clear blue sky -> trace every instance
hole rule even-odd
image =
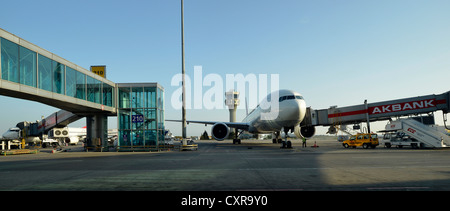
[[[225,78],[225,74],[280,74],[280,88],[296,90],[305,97],[307,105],[317,109],[323,109],[333,105],[343,106],[361,104],[366,99],[370,102],[432,94],[438,94],[449,91],[450,61],[450,0],[316,0],[312,1],[294,0],[184,0],[185,22],[186,71],[191,77],[195,65],[202,65],[204,75],[214,73]],[[181,119],[181,111],[172,109],[170,98],[176,88],[170,85],[172,77],[181,71],[180,0],[136,0],[120,1],[78,0],[74,1],[44,0],[34,1],[17,0],[1,2],[0,27],[87,69],[92,65],[107,65],[107,78],[114,82],[159,82],[166,90],[166,119]],[[34,121],[59,109],[37,103],[4,97],[0,97],[0,133],[20,121]],[[188,110],[188,118],[198,120],[219,120],[228,121],[228,109],[216,110]],[[188,128],[188,135],[197,135],[210,127],[190,124]],[[180,134],[181,124],[167,122],[166,127],[176,134]],[[241,109],[237,113],[237,119],[241,120],[245,115],[245,110]],[[85,126],[85,121],[76,122],[74,126]],[[439,123],[442,118],[439,112],[436,119]]]

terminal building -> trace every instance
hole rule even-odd
[[[107,143],[107,116],[118,116],[118,147],[156,147],[164,142],[164,88],[157,83],[115,83],[75,64],[0,28],[0,65],[1,69],[0,80],[0,95],[40,102],[57,108],[62,109],[51,117],[34,124],[33,135],[43,135],[53,127],[66,126],[76,120],[86,117],[87,135],[87,144],[92,147],[97,146],[105,147]]]
[[[150,149],[157,147],[164,146],[164,89],[158,83],[122,83],[117,84],[118,92],[118,141],[117,148],[123,150],[131,148],[144,149]]]

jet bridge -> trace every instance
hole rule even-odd
[[[372,103],[367,103],[367,101],[363,104],[344,107],[331,107],[327,109],[314,110],[310,108],[307,109],[307,113],[305,119],[301,124],[301,127],[330,126],[331,129],[338,125],[358,124],[362,122],[369,122],[387,120],[391,119],[393,117],[412,115],[424,114],[441,110],[445,114],[450,111],[450,91],[439,95],[428,95],[387,101]],[[336,132],[335,130],[331,130],[329,131]]]
[[[71,123],[85,117],[87,118],[87,144],[91,146],[93,139],[89,137],[101,137],[107,130],[107,122],[103,121],[106,119],[101,117],[103,116],[97,117],[100,115],[94,116],[85,116],[79,115],[65,110],[61,110],[53,113],[40,121],[37,121],[33,123],[29,122],[19,122],[17,125],[22,131],[25,127],[26,129],[27,136],[35,136],[39,137],[43,135],[47,134],[47,132],[55,128],[61,128],[65,127]],[[101,139],[104,143],[101,145],[106,145],[107,137]]]
[[[42,120],[34,122],[27,122],[25,121],[17,123],[16,127],[20,128],[22,131],[25,127],[26,129],[26,135],[29,136],[36,136],[36,137],[48,134],[46,133],[54,128],[61,128],[66,127],[71,123],[76,121],[84,117],[64,110],[61,110],[53,113],[47,117],[42,119]]]

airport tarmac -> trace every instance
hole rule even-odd
[[[241,145],[233,145],[231,141],[196,141],[199,146],[198,151],[142,152],[82,152],[80,145],[68,147],[66,152],[52,154],[50,150],[43,149],[40,153],[8,156],[0,156],[0,169],[2,173],[0,180],[0,190],[10,190],[81,191],[90,190],[111,191],[120,190],[171,191],[305,191],[313,190],[326,191],[351,190],[365,191],[382,190],[408,190],[417,191],[450,190],[450,149],[402,149],[377,147],[376,149],[346,149],[334,138],[319,137],[308,140],[308,148],[302,148],[301,140],[293,140],[293,149],[280,149],[280,144],[272,144],[270,140],[243,140]],[[319,148],[311,148],[315,141]]]

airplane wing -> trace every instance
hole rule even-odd
[[[192,123],[196,123],[208,125],[207,124],[213,125],[217,123],[222,123],[227,125],[228,127],[235,128],[247,131],[249,130],[249,125],[248,123],[236,122],[227,122],[209,121],[196,121],[186,120],[186,122],[187,124]],[[167,121],[178,122],[182,122],[182,120],[164,120]]]

